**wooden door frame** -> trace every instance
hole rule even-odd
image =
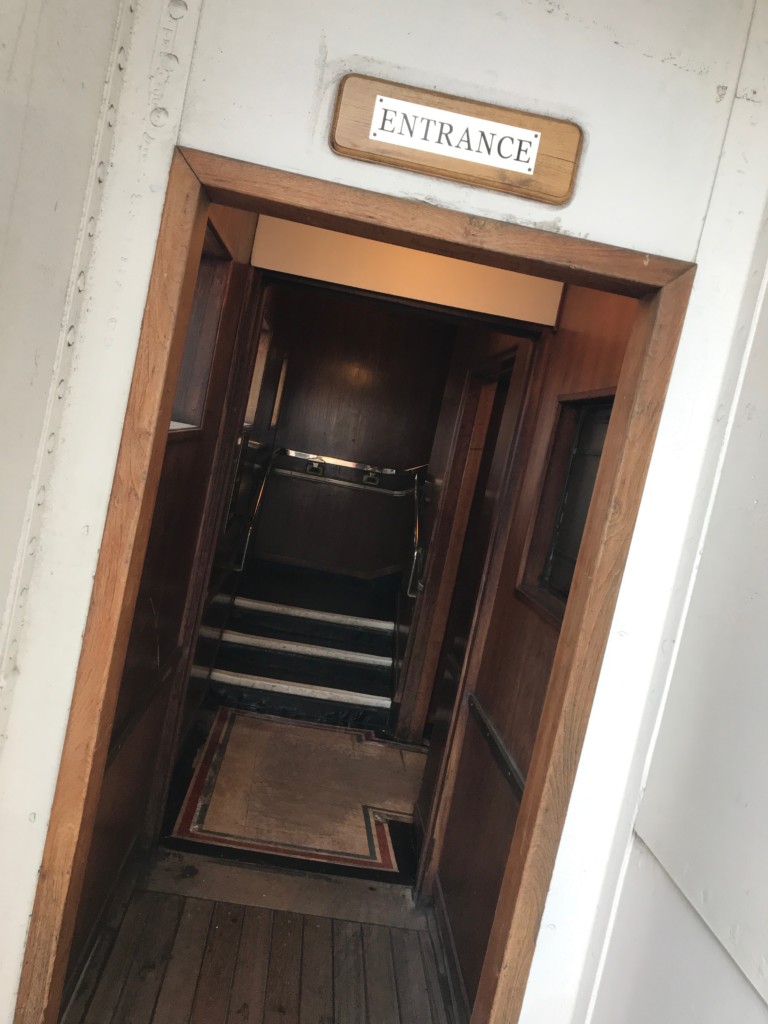
[[[483,264],[640,298],[640,312],[628,346],[594,503],[608,514],[590,516],[583,543],[594,551],[592,578],[575,577],[559,642],[526,791],[503,884],[497,919],[510,921],[506,931],[494,926],[489,949],[502,965],[496,984],[482,978],[478,999],[493,1024],[517,1020],[624,565],[695,270],[694,264],[519,226],[183,148],[174,154],[114,479],[26,947],[14,1024],[54,1024],[58,1017],[63,981],[104,769],[104,763],[154,504],[207,214],[211,202]]]

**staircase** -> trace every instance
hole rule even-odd
[[[381,733],[386,731],[393,695],[393,664],[397,581],[368,582],[259,564],[239,579],[233,592],[219,594],[207,609],[199,637],[192,677],[209,682],[209,696],[215,703],[331,724],[369,728]]]

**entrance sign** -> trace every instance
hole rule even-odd
[[[534,171],[540,137],[540,133],[480,118],[455,113],[439,108],[402,101],[392,97],[377,95],[374,107],[369,137],[390,144],[469,161],[528,174]]]
[[[341,81],[331,134],[331,147],[339,154],[448,178],[554,204],[566,202],[572,193],[582,136],[581,130],[574,123],[353,74]]]

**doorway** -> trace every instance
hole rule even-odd
[[[372,203],[365,194],[194,153],[177,156],[144,327],[142,349],[127,419],[123,448],[102,555],[104,575],[97,574],[95,600],[85,642],[73,713],[74,747],[66,746],[43,874],[31,930],[19,1020],[43,1019],[41,1007],[55,1005],[60,983],[84,866],[81,850],[87,849],[119,680],[162,459],[161,436],[170,416],[170,398],[186,327],[185,316],[204,236],[207,196],[232,206],[291,217],[468,259],[561,278],[568,283],[639,299],[617,385],[613,412],[567,608],[554,648],[515,832],[501,864],[487,949],[472,1009],[473,1020],[515,1019],[546,890],[538,883],[551,870],[597,673],[692,275],[689,265],[530,232],[508,225],[471,223],[464,217],[382,197]],[[469,742],[467,700],[449,727],[451,753],[461,761]],[[481,582],[481,596],[491,594],[509,542],[505,535]],[[134,437],[155,437],[154,444],[141,446],[147,461],[137,479]],[[439,590],[426,618],[434,628],[445,596]],[[80,713],[78,699],[91,708],[94,693],[99,693],[99,715]],[[179,266],[178,239],[186,246],[187,265]],[[480,624],[489,637],[494,636],[492,614]],[[452,771],[450,757],[442,786],[462,773]],[[560,405],[584,400],[564,392]],[[525,538],[529,548],[537,549],[538,538]],[[419,657],[431,657],[432,642]]]

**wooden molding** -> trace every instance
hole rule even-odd
[[[54,1024],[101,784],[113,716],[161,466],[209,200],[469,260],[648,299],[629,345],[617,402],[620,419],[612,450],[606,451],[595,491],[606,514],[589,519],[584,542],[595,548],[595,573],[574,583],[519,822],[507,867],[473,1019],[478,1024],[507,1024],[517,1019],[612,615],[617,592],[693,276],[692,264],[490,220],[185,149],[174,157],[119,453],[27,944],[14,1024]]]
[[[638,297],[662,288],[690,268],[690,263],[459,212],[217,156],[183,147],[181,151],[214,202],[242,207],[265,214],[496,267]]]

